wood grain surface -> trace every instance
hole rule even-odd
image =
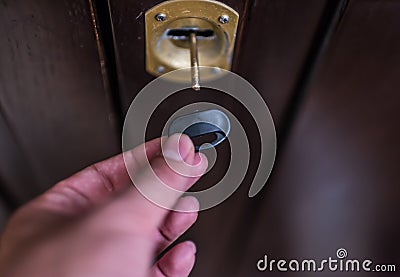
[[[270,186],[266,190],[259,219],[254,227],[249,230],[246,248],[240,255],[245,262],[235,276],[258,276],[255,264],[265,253],[271,258],[313,258],[336,257],[336,250],[343,247],[347,250],[350,258],[371,259],[375,263],[400,264],[399,240],[400,222],[397,214],[399,204],[400,190],[397,179],[400,162],[400,136],[398,115],[400,96],[399,92],[400,82],[400,18],[398,14],[400,3],[396,1],[350,1],[324,55],[291,130],[287,145],[277,166]],[[356,273],[324,272],[322,276],[366,276],[365,272]],[[371,276],[397,276],[393,273],[371,273]],[[294,276],[311,276],[308,272]],[[270,276],[286,276],[276,272]]]
[[[157,108],[148,127],[148,138],[157,137],[169,116],[180,107],[200,100],[220,104],[234,113],[246,128],[251,144],[251,156],[249,172],[239,190],[218,207],[202,212],[198,221],[182,239],[191,239],[198,245],[197,260],[192,276],[291,276],[290,272],[257,272],[256,262],[265,255],[278,259],[335,257],[337,248],[346,248],[351,258],[370,259],[377,263],[400,264],[399,239],[400,223],[397,214],[400,191],[397,178],[400,161],[400,134],[398,117],[400,78],[400,2],[372,0],[314,0],[300,1],[278,0],[222,0],[238,11],[241,17],[232,71],[243,76],[255,86],[270,107],[278,132],[278,157],[272,176],[261,193],[251,200],[246,195],[257,167],[260,147],[257,127],[247,110],[229,96],[210,90],[203,90],[198,94],[187,89],[168,99]],[[162,0],[93,0],[49,1],[0,0],[0,188],[4,205],[12,209],[82,167],[119,151],[122,120],[133,98],[153,77],[145,72],[144,13]],[[218,146],[219,157],[214,169],[195,186],[195,190],[206,188],[224,175],[229,159],[229,143]],[[324,272],[324,276],[351,276],[345,274]],[[371,276],[396,276],[388,273],[380,275],[374,272]],[[352,276],[364,276],[364,273],[351,273]],[[294,276],[310,276],[303,272]]]
[[[7,130],[1,127],[1,135],[10,139],[2,141],[10,151],[2,152],[1,160],[13,171],[3,167],[1,179],[6,182],[7,190],[18,199],[19,203],[30,198],[61,179],[89,164],[119,151],[119,141],[113,120],[114,112],[104,88],[98,51],[89,2],[85,0],[57,1],[46,0],[32,1],[15,1],[1,0],[0,8],[0,103],[2,117],[12,135],[6,134]]]

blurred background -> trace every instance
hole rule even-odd
[[[222,0],[240,13],[240,22],[232,71],[243,76],[257,88],[269,106],[275,122],[278,136],[278,150],[276,163],[266,187],[252,200],[246,195],[257,167],[260,147],[257,129],[249,114],[242,106],[223,94],[208,89],[197,93],[185,91],[166,100],[156,111],[148,131],[148,139],[159,136],[165,117],[184,105],[199,101],[209,101],[221,104],[235,114],[246,128],[251,142],[251,166],[244,183],[235,194],[221,205],[201,213],[198,222],[185,236],[198,244],[197,262],[192,276],[365,276],[365,273],[324,272],[320,273],[258,272],[256,262],[265,256],[276,259],[335,258],[337,249],[346,248],[349,258],[370,259],[377,264],[395,264],[400,271],[400,184],[399,180],[400,164],[400,0]],[[0,0],[0,219],[2,227],[10,213],[57,182],[92,163],[121,152],[121,131],[125,114],[133,98],[153,77],[145,72],[144,13],[160,0]],[[219,157],[215,167],[194,189],[210,186],[223,176],[228,161],[229,145],[225,143],[218,148]],[[367,276],[399,276],[399,273],[373,273]]]

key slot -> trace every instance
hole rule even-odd
[[[177,133],[183,133],[189,136],[195,144],[195,150],[199,151],[204,142],[209,143],[208,147],[203,145],[203,149],[207,149],[218,145],[226,139],[230,131],[230,122],[228,116],[222,111],[213,109],[215,110],[207,110],[194,113],[175,118],[169,127],[168,136]]]
[[[168,30],[166,35],[171,39],[174,40],[188,40],[190,34],[195,34],[198,40],[206,40],[204,39],[210,40],[215,38],[215,34],[213,30],[209,29],[201,29],[194,27],[182,27],[184,28],[176,29],[172,29]]]

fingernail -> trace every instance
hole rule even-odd
[[[189,212],[195,212],[199,211],[200,206],[199,202],[197,198],[192,196],[187,196],[182,198],[181,198],[176,207],[177,209]]]
[[[197,250],[195,243],[191,241],[186,241],[185,244],[188,245],[186,246],[190,248],[193,254],[196,254]]]
[[[190,138],[185,135],[179,134],[175,134],[168,138],[168,139],[163,147],[163,154],[165,158],[180,162],[185,159],[192,150],[193,146],[193,144],[190,139]]]

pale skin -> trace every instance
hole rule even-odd
[[[157,261],[153,261],[157,256],[186,231],[197,220],[199,204],[195,198],[191,197],[178,198],[171,202],[179,209],[188,209],[194,212],[183,213],[162,208],[143,197],[132,184],[122,154],[89,167],[65,180],[61,181],[48,191],[19,209],[11,218],[1,238],[0,253],[0,276],[38,276],[45,277],[64,276],[83,277],[94,276],[98,277],[121,276],[177,277],[189,275],[195,263],[196,246],[192,241],[186,241],[176,245]],[[207,169],[207,159],[200,154],[194,152],[194,147],[189,137],[174,135],[163,144],[165,152],[161,155],[161,139],[153,140],[126,153],[125,157],[133,173],[144,177],[140,179],[145,185],[158,180],[149,177],[145,163],[147,156],[156,175],[168,186],[184,191],[189,189],[200,177],[186,177],[177,173],[168,166],[166,162],[174,164],[186,163],[192,165],[193,176],[201,175]],[[179,142],[179,154],[176,149]]]

